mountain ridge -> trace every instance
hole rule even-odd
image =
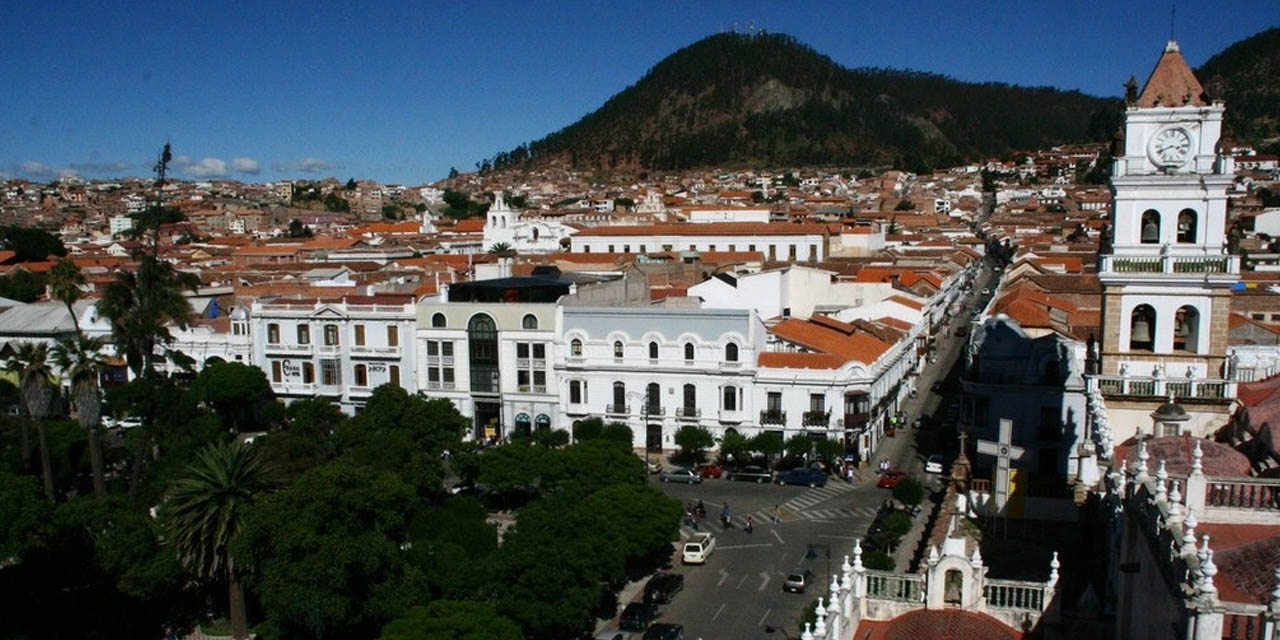
[[[915,170],[1061,143],[1106,139],[1118,123],[1120,101],[1046,87],[1022,87],[1000,83],[969,83],[926,72],[865,68],[849,69],[786,34],[716,34],[682,48],[654,65],[646,74],[573,124],[484,162],[493,169],[564,162],[580,167],[679,169],[723,163],[889,165]]]

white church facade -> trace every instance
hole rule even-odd
[[[504,246],[519,253],[553,253],[563,249],[562,243],[578,230],[558,220],[535,217],[527,217],[509,207],[501,193],[497,193],[487,213],[487,218],[483,232],[485,249],[490,250],[496,246]]]

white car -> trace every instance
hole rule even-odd
[[[943,470],[943,460],[941,455],[937,454],[933,454],[926,461],[924,469],[926,473],[942,474]]]
[[[715,548],[715,539],[713,535],[709,533],[696,533],[683,545],[682,554],[682,559],[684,564],[704,564],[706,560]]]
[[[103,417],[101,421],[104,428],[113,428],[128,429],[141,426],[142,422],[140,418],[134,417],[126,417],[118,420],[108,417]]]

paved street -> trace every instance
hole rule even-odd
[[[856,539],[863,536],[878,507],[891,492],[876,487],[873,462],[853,484],[834,480],[825,487],[811,488],[710,479],[698,485],[665,484],[650,475],[650,482],[687,505],[703,500],[708,515],[698,528],[716,534],[718,547],[704,566],[682,566],[677,560],[672,570],[685,575],[685,590],[661,610],[659,620],[684,624],[686,638],[709,640],[784,637],[780,634],[767,635],[765,626],[782,627],[791,637],[798,637],[795,625],[804,605],[826,591],[832,569],[837,571]],[[964,311],[944,329],[937,363],[925,367],[917,381],[918,397],[907,400],[900,408],[912,419],[924,412],[940,420],[957,392],[951,383],[941,395],[929,392],[933,382],[950,377],[968,337],[954,336],[956,326],[966,326],[984,287],[992,286],[995,274],[985,270],[974,284],[972,295],[965,300]],[[955,456],[954,441],[937,439],[932,432],[920,439],[924,448],[917,452],[917,437],[923,433],[908,428],[885,440],[875,459],[889,458],[894,466],[925,479],[927,486],[938,486],[938,477],[926,478],[922,472],[924,456],[936,447],[950,459]],[[799,566],[811,569],[820,587],[802,595],[783,592],[781,587],[788,571]],[[733,513],[734,527],[727,531],[720,528],[719,515],[726,502]],[[749,516],[755,528],[752,534],[742,529]],[[681,539],[687,538],[694,530],[682,524]]]

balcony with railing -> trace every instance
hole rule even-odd
[[[625,404],[607,404],[605,411],[607,415],[620,416],[625,416],[630,415],[630,406]]]
[[[683,420],[698,420],[701,416],[701,412],[700,408],[688,406],[684,406],[676,408],[676,418]]]
[[[320,355],[340,355],[341,351],[341,345],[337,344],[329,345],[322,345],[315,345],[315,352]]]
[[[1240,273],[1239,257],[1234,255],[1210,256],[1176,256],[1172,255],[1150,256],[1125,256],[1103,255],[1100,274],[1150,274],[1154,275],[1173,274],[1211,274],[1236,275]]]
[[[350,354],[354,357],[390,357],[399,358],[401,351],[399,346],[378,346],[365,344],[367,345],[352,345],[350,348]]]
[[[1188,399],[1209,400],[1230,400],[1236,396],[1236,383],[1230,380],[1216,379],[1175,379],[1127,376],[1101,375],[1090,378],[1104,396],[1126,396],[1144,398],[1168,398],[1171,394],[1178,400]]]
[[[830,427],[831,415],[829,411],[823,411],[811,410],[803,412],[802,419],[802,425],[808,427]]]
[[[446,391],[452,391],[456,389],[456,383],[452,381],[428,381],[426,386],[427,390]]]
[[[518,392],[525,393],[546,393],[547,389],[545,385],[518,385]]]
[[[901,574],[872,570],[866,570],[866,593],[868,598],[892,600],[906,602],[918,603],[924,601],[924,577],[917,574]]]
[[[276,382],[271,385],[274,393],[285,395],[311,395],[315,393],[316,385],[309,383],[286,383]]]
[[[264,348],[267,353],[288,354],[292,355],[305,354],[309,354],[313,352],[313,345],[309,344],[290,344],[278,342],[276,343],[269,343],[265,344]]]
[[[371,394],[373,390],[373,387],[365,385],[367,386],[352,386],[348,387],[348,393],[352,396],[367,396]]]
[[[984,596],[989,607],[1035,611],[1044,611],[1046,590],[1052,590],[1043,583],[1025,581],[994,579],[988,578],[983,588]]]
[[[640,410],[646,418],[651,417],[658,417],[665,416],[666,412],[665,411],[666,407],[658,404],[646,404],[641,405]]]
[[[785,425],[787,416],[786,412],[781,410],[769,410],[767,409],[760,412],[759,421],[761,425]]]

